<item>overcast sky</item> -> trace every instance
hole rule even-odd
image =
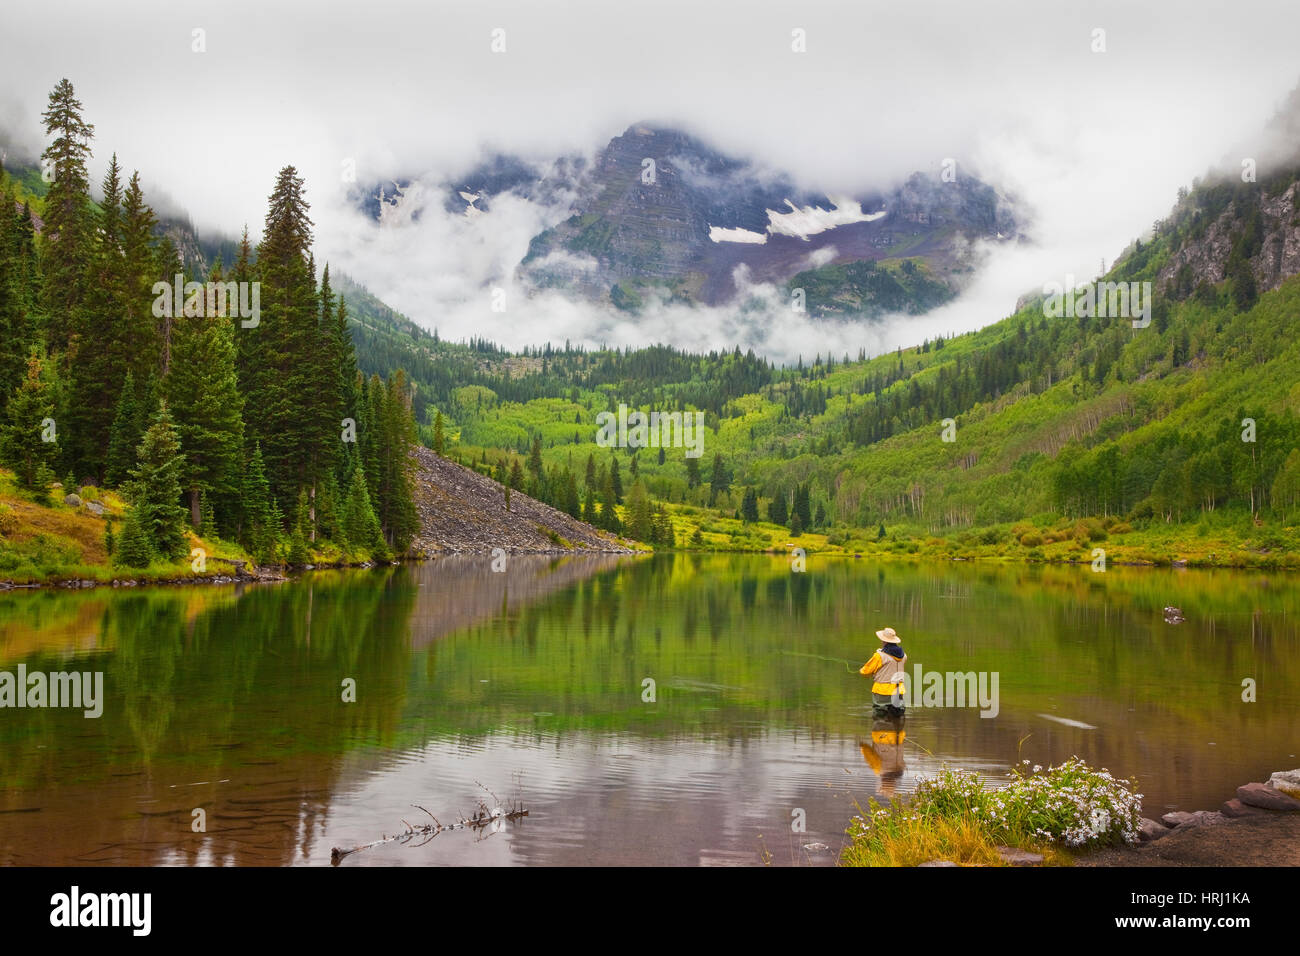
[[[292,162],[305,175],[317,228],[317,259],[350,273],[395,307],[446,336],[486,335],[511,346],[569,337],[617,344],[665,341],[695,347],[756,346],[779,358],[820,349],[878,351],[945,330],[976,328],[1008,314],[1019,294],[1071,273],[1086,279],[1170,208],[1177,188],[1215,163],[1262,151],[1259,134],[1283,97],[1300,82],[1300,5],[1291,0],[1214,2],[864,2],[729,0],[438,2],[47,2],[7,6],[0,21],[0,131],[10,152],[36,153],[44,146],[39,117],[50,89],[62,76],[71,79],[95,128],[95,180],[114,150],[127,170],[138,168],[156,207],[174,200],[204,230],[236,234],[246,221],[257,237],[277,169]],[[806,329],[771,289],[771,314],[659,309],[634,321],[554,298],[525,302],[508,281],[532,234],[555,219],[556,211],[506,201],[472,223],[428,207],[418,223],[368,224],[347,207],[342,164],[352,159],[360,182],[398,174],[434,180],[463,170],[488,148],[537,158],[595,150],[638,119],[681,125],[724,150],[788,172],[805,187],[834,193],[877,188],[953,156],[1034,210],[1033,247],[999,251],[969,294],[927,320],[867,329]],[[507,312],[493,314],[485,288],[507,288]],[[806,53],[791,52],[791,30],[806,30]],[[490,51],[496,28],[505,30],[505,53]],[[204,30],[205,52],[193,52],[195,29]],[[1093,52],[1096,29],[1104,30],[1105,52]]]

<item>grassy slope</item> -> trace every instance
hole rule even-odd
[[[0,470],[0,582],[19,584],[73,580],[90,580],[103,583],[118,579],[159,581],[199,579],[230,573],[234,568],[227,561],[248,561],[248,556],[235,544],[190,534],[190,547],[203,549],[209,564],[204,572],[193,571],[190,556],[174,562],[158,561],[145,569],[126,569],[111,563],[105,545],[105,520],[82,508],[64,504],[62,486],[55,484],[49,507],[35,502],[31,493],[19,487],[11,470]],[[115,532],[120,532],[122,514],[127,506],[114,491],[84,488],[81,495],[104,506],[106,515],[113,517]]]

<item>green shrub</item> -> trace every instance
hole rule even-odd
[[[848,830],[853,845],[845,852],[845,862],[875,863],[892,861],[897,853],[895,846],[900,828],[949,834],[962,830],[964,842],[978,851],[989,843],[1029,846],[1084,848],[1137,841],[1142,794],[1133,792],[1131,781],[1113,778],[1107,769],[1094,770],[1076,756],[1057,767],[1011,770],[1009,785],[999,789],[988,789],[977,772],[943,768],[935,777],[921,781],[910,799],[882,809],[872,800],[868,814],[855,817]]]

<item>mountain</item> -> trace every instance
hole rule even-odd
[[[765,171],[745,160],[723,155],[685,132],[639,124],[610,141],[576,183],[572,216],[534,238],[519,268],[520,276],[534,288],[560,288],[634,312],[650,296],[715,305],[733,300],[739,291],[735,274],[742,269],[749,281],[785,284],[798,275],[806,282],[807,309],[815,315],[875,316],[891,310],[922,312],[954,294],[976,262],[971,243],[979,238],[1005,242],[1017,234],[1010,204],[990,187],[966,176],[949,183],[918,173],[892,191],[830,197],[799,188],[788,174]],[[895,266],[913,262],[899,295],[877,294],[864,274],[877,271],[891,287],[898,269],[843,271],[854,263],[890,263]]]
[[[427,190],[439,190],[438,204],[448,212],[474,217],[490,212],[496,199],[509,193],[547,208],[557,224],[533,237],[515,274],[533,292],[552,289],[635,312],[654,299],[718,306],[736,300],[746,281],[803,289],[807,311],[820,317],[871,318],[890,312],[921,313],[953,298],[980,262],[979,241],[1004,242],[1020,238],[1014,204],[989,186],[963,173],[948,183],[939,175],[916,173],[895,187],[832,197],[800,186],[791,175],[719,152],[695,136],[676,129],[635,123],[589,160],[569,155],[541,164],[499,154],[433,187],[413,176],[375,184],[353,193],[353,201],[375,220],[407,216],[416,222],[432,202]]]

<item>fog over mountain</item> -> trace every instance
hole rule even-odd
[[[113,151],[127,169],[140,168],[151,202],[187,210],[200,230],[231,235],[247,222],[256,236],[277,168],[292,162],[306,177],[318,234],[317,257],[365,283],[386,302],[446,337],[486,336],[512,347],[549,340],[758,349],[777,358],[883,349],[985,324],[1009,312],[1020,294],[1071,274],[1085,280],[1167,211],[1175,191],[1214,163],[1265,151],[1253,138],[1298,80],[1289,50],[1300,10],[1285,2],[1197,3],[1145,8],[1123,3],[1055,6],[1028,2],[908,5],[877,3],[660,3],[637,15],[610,3],[390,3],[274,8],[249,1],[187,8],[144,0],[92,11],[59,2],[8,11],[0,49],[0,125],[6,150],[29,157],[43,146],[39,118],[47,92],[62,75],[72,80],[96,129],[92,174],[97,181]],[[937,176],[946,158],[1018,202],[1026,242],[990,244],[956,300],[924,314],[849,325],[793,312],[783,285],[742,267],[731,277],[741,301],[643,302],[636,314],[528,281],[518,270],[536,236],[565,222],[581,199],[564,176],[545,194],[498,191],[476,215],[448,201],[447,184],[494,157],[509,157],[545,178],[556,161],[589,162],[633,122],[678,130],[790,183],[800,192],[778,214],[807,209],[807,197],[886,195],[915,171]],[[357,191],[392,180],[408,186],[378,221]],[[831,236],[807,263],[814,268],[842,251]],[[58,57],[23,38],[59,33]],[[791,50],[794,30],[804,30],[806,53]],[[503,30],[504,52],[492,52],[493,30]]]

